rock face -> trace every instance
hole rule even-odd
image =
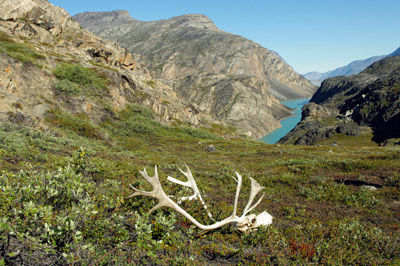
[[[83,13],[73,17],[85,28],[103,37],[116,41],[125,47],[131,52],[139,55],[139,61],[145,65],[153,72],[155,76],[171,86],[178,95],[193,105],[197,111],[208,113],[216,120],[220,120],[243,129],[243,132],[259,137],[280,126],[279,121],[283,118],[291,115],[288,109],[278,102],[282,100],[311,97],[316,89],[309,82],[299,75],[276,54],[245,38],[224,32],[218,29],[212,21],[203,15],[187,15],[159,21],[145,22],[131,18],[126,11],[113,11],[115,12]]]
[[[347,76],[360,73],[375,62],[387,57],[397,56],[400,55],[400,48],[388,55],[376,56],[372,57],[362,60],[356,60],[345,66],[337,68],[337,69],[323,73],[315,72],[311,72],[304,74],[304,77],[311,81],[311,83],[317,86],[321,85],[322,81],[328,78],[340,76]]]
[[[134,53],[140,54],[149,68],[155,72],[157,77],[168,79],[179,79],[189,76],[202,74],[243,75],[255,77],[267,81],[272,94],[282,100],[311,97],[315,89],[309,82],[299,75],[274,52],[262,47],[255,43],[242,37],[221,31],[215,25],[210,19],[203,15],[186,15],[158,21],[145,22],[129,18],[127,11],[115,11],[94,13],[90,12],[78,14],[73,17],[84,27],[100,36],[117,41]]]
[[[74,113],[85,113],[94,120],[100,121],[109,114],[109,110],[116,110],[124,108],[127,103],[136,103],[148,106],[159,116],[160,121],[167,122],[176,119],[196,126],[205,123],[217,123],[208,115],[195,111],[192,105],[182,99],[172,90],[170,86],[154,78],[148,69],[136,61],[133,55],[125,49],[111,41],[105,40],[85,30],[62,9],[54,6],[45,0],[3,0],[0,5],[0,98],[0,118],[44,127],[43,118],[47,110],[56,108],[65,109]],[[57,95],[55,88],[56,79],[52,72],[60,62],[65,62],[75,65],[81,65],[99,74],[107,83],[107,87],[103,95],[96,98],[83,95]]]
[[[400,56],[393,56],[381,60],[375,63],[359,74],[348,77],[337,77],[328,79],[324,81],[319,89],[311,99],[309,104],[303,107],[302,114],[302,120],[300,124],[281,140],[281,143],[288,143],[312,145],[323,139],[331,137],[337,133],[341,133],[350,136],[357,136],[361,131],[361,127],[368,127],[372,129],[374,135],[373,140],[377,142],[382,142],[392,138],[400,138]]]

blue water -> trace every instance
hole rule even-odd
[[[310,101],[308,100],[310,99],[298,99],[296,100],[285,101],[281,102],[281,103],[291,108],[295,109],[293,112],[294,116],[288,118],[281,121],[280,122],[282,126],[282,127],[273,131],[260,139],[262,141],[270,144],[274,144],[277,142],[284,136],[289,132],[300,122],[301,118],[301,108]]]

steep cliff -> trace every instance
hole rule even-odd
[[[73,16],[85,28],[103,37],[117,41],[133,53],[140,55],[141,60],[156,76],[171,86],[178,95],[193,104],[196,109],[203,112],[209,112],[215,119],[222,120],[247,130],[249,134],[259,137],[280,126],[279,120],[290,115],[286,107],[280,105],[279,100],[311,97],[316,88],[298,74],[275,53],[245,38],[219,30],[211,20],[203,15],[186,15],[158,21],[144,22],[130,18],[126,11],[113,11],[115,12],[84,13]]]
[[[360,134],[362,128],[370,128],[373,133],[373,140],[379,143],[385,142],[389,139],[396,139],[400,138],[400,56],[396,56],[386,58],[375,63],[359,74],[348,77],[336,77],[325,80],[310,101],[311,103],[303,108],[301,123],[286,136],[281,141],[281,143],[289,143],[313,145],[324,139],[329,138],[337,134],[343,133],[349,136],[354,136]]]

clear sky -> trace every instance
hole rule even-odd
[[[87,11],[99,11],[128,10],[133,18],[145,21],[165,19],[185,14],[203,14],[212,19],[218,28],[231,33],[243,36],[279,53],[297,72],[302,73],[313,71],[325,72],[347,64],[354,60],[365,59],[372,56],[389,54],[400,47],[400,0],[240,0],[103,0],[49,0],[52,4],[64,8],[72,15]]]

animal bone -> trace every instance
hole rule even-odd
[[[199,191],[197,187],[197,185],[188,166],[185,164],[187,171],[185,172],[179,168],[183,175],[185,175],[189,181],[183,182],[172,177],[168,176],[167,180],[181,185],[184,186],[192,188],[192,189],[194,193],[192,196],[188,197],[183,197],[179,198],[178,203],[180,203],[183,201],[188,200],[199,199],[207,213],[209,217],[213,220],[212,216],[203,200]]]
[[[241,216],[236,215],[239,196],[242,184],[242,176],[236,172],[237,179],[233,178],[238,182],[237,186],[232,215],[223,220],[210,225],[204,225],[195,220],[191,215],[184,210],[168,196],[165,193],[162,188],[158,177],[157,166],[155,166],[154,176],[150,177],[147,173],[145,168],[144,171],[139,171],[149,184],[153,187],[153,191],[143,191],[131,186],[131,187],[135,192],[127,198],[127,199],[137,196],[148,196],[158,199],[158,204],[149,211],[151,213],[162,207],[169,207],[181,214],[199,228],[206,231],[213,230],[228,224],[233,223],[237,225],[238,231],[247,232],[256,229],[262,225],[267,226],[271,224],[273,217],[265,211],[258,215],[246,215],[260,204],[265,192],[256,203],[252,205],[252,203],[258,193],[265,188],[256,181],[250,177],[251,185],[249,200]],[[199,198],[210,217],[211,215],[207,209],[207,208],[202,199],[194,179],[189,168],[188,168],[186,164],[187,172],[181,171],[188,179],[188,181],[184,182],[168,176],[168,180],[178,184],[192,188],[194,192],[193,196],[181,198],[181,200]]]

